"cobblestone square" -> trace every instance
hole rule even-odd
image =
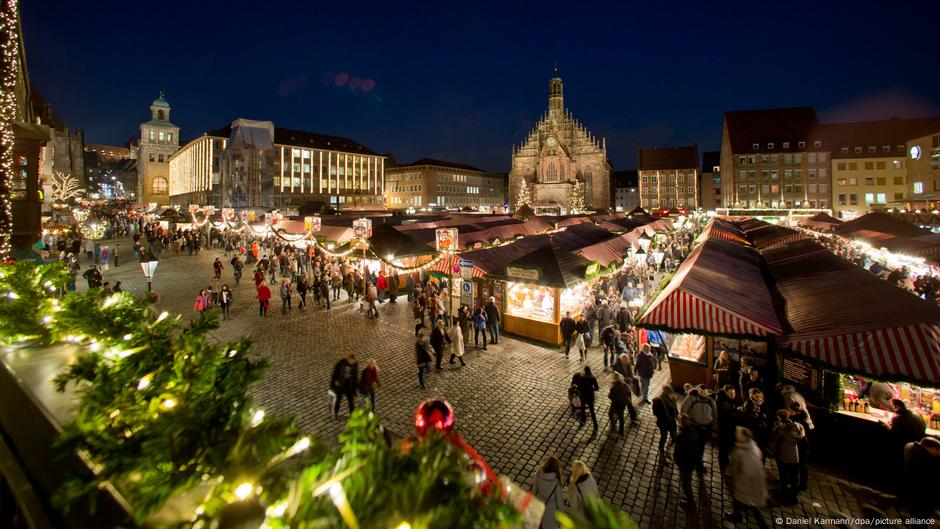
[[[641,425],[629,429],[623,439],[611,433],[606,394],[609,377],[602,374],[602,351],[592,347],[588,361],[602,385],[597,397],[598,435],[592,438],[590,426],[582,427],[570,411],[565,394],[572,374],[582,367],[576,358],[566,359],[561,351],[506,336],[483,352],[471,346],[465,355],[466,367],[444,363],[445,368],[427,375],[427,389],[419,389],[415,364],[411,310],[403,295],[397,304],[382,303],[378,320],[368,320],[344,294],[329,310],[312,306],[306,312],[295,309],[282,315],[276,294],[267,318],[259,317],[249,269],[237,287],[226,259],[222,280],[234,288],[235,298],[231,318],[222,322],[214,337],[225,342],[247,334],[254,340],[254,352],[272,363],[266,379],[255,388],[256,402],[270,413],[295,414],[302,430],[327,440],[335,440],[348,413],[344,404],[336,421],[327,410],[326,394],[332,368],[338,359],[352,351],[361,362],[375,357],[382,371],[376,410],[386,427],[403,436],[412,434],[415,408],[426,397],[440,396],[449,400],[457,412],[456,428],[498,472],[529,489],[542,460],[551,453],[559,457],[567,472],[573,460],[583,459],[596,475],[603,496],[632,516],[644,528],[732,526],[722,520],[722,511],[731,509],[731,499],[718,472],[717,448],[706,451],[707,472],[702,480],[695,476],[697,509],[689,512],[678,505],[680,490],[678,470],[671,464],[659,466],[656,454],[658,435],[649,405],[637,405]],[[891,499],[811,468],[809,487],[797,505],[765,509],[765,520],[772,526],[783,526],[786,518],[847,515],[862,516],[862,504],[871,503],[893,517],[904,518]],[[223,252],[205,249],[197,256],[163,255],[154,282],[161,308],[191,318],[193,301],[200,288],[207,287],[212,276],[211,261]],[[122,264],[104,273],[105,281],[120,281],[137,295],[147,289],[139,265],[130,256],[131,241],[124,240]],[[669,378],[668,368],[656,373],[652,394]],[[767,467],[773,495],[774,463],[769,458]],[[757,527],[753,519],[737,527]]]

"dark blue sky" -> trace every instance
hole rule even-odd
[[[404,162],[427,156],[465,162],[501,172],[509,169],[512,144],[518,144],[547,106],[547,85],[556,59],[564,79],[567,107],[598,137],[607,137],[609,156],[616,170],[634,167],[637,147],[698,143],[701,150],[718,149],[724,110],[812,104],[822,119],[853,120],[940,113],[940,69],[937,65],[940,4],[937,0],[874,1],[710,2],[523,3],[507,2],[392,2],[218,1],[162,2],[22,0],[24,30],[31,80],[70,128],[85,128],[87,142],[124,144],[148,117],[148,105],[163,88],[173,108],[172,118],[185,140],[241,117],[271,120],[278,126],[349,136],[378,151],[391,152]]]

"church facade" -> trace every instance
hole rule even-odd
[[[611,167],[607,158],[605,138],[598,140],[580,122],[575,119],[564,105],[563,82],[557,74],[550,80],[548,109],[521,145],[513,147],[511,170],[509,174],[510,205],[513,210],[519,207],[520,188],[526,186],[530,199],[529,204],[535,211],[566,213],[571,209],[569,204],[576,182],[581,182],[585,209],[609,208],[610,204],[610,179]]]

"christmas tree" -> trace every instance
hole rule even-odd
[[[583,182],[577,179],[569,191],[568,201],[569,213],[574,214],[583,212],[586,208],[584,198],[584,191]]]
[[[520,179],[520,183],[518,191],[516,203],[514,209],[517,210],[523,206],[531,206],[531,200],[529,188],[526,180],[524,177]]]

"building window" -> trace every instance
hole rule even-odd
[[[846,164],[843,162],[841,162],[837,164],[837,170],[843,171],[846,170]]]
[[[900,193],[896,192],[895,194],[894,192],[894,200],[898,201],[903,199],[904,195],[904,193]]]
[[[814,146],[815,148],[819,148],[822,146],[822,142],[819,140],[815,140],[814,142]]]
[[[924,192],[924,186],[923,182],[914,182],[913,187],[913,192],[916,194],[920,194]]]
[[[864,165],[864,169],[868,171],[870,171],[874,169],[874,165],[873,162],[865,162]]]
[[[865,204],[868,205],[874,203],[874,194],[872,193],[866,193],[865,196]]]
[[[805,141],[799,141],[798,144],[798,148],[805,148]]]
[[[849,197],[849,201],[850,205],[858,205],[858,201],[857,194],[850,194]]]
[[[874,179],[871,177],[866,177],[865,180],[865,185],[868,186],[874,185]]]
[[[877,162],[876,163],[876,169],[880,170],[884,170],[886,168],[885,166],[885,162],[883,161],[879,161]]]
[[[784,149],[788,149],[790,146],[789,142],[783,142],[782,144],[782,148]]]
[[[752,150],[756,151],[759,150],[759,145],[758,143],[754,143],[753,145],[752,143]]]
[[[167,140],[168,142],[172,142],[173,140],[173,134],[174,133],[171,132],[167,133]]]
[[[877,193],[876,195],[877,203],[880,204],[886,204],[887,202],[886,197],[886,193]]]
[[[845,206],[846,204],[846,194],[839,194],[838,197],[838,202],[840,206]]]
[[[875,153],[877,152],[877,148],[874,146],[869,146],[868,151],[870,153]]]
[[[894,177],[893,180],[893,184],[896,185],[904,185],[904,177]]]
[[[155,141],[155,131],[151,130],[149,132],[149,140],[151,141]]]
[[[164,131],[160,131],[159,134],[159,140],[160,142],[164,142],[165,140],[165,133]]]
[[[848,165],[848,170],[852,171],[857,170],[858,166],[857,167],[857,162],[849,162]]]
[[[167,180],[162,177],[155,177],[152,183],[152,194],[166,194],[168,191],[168,187]]]
[[[775,148],[775,144],[773,143],[769,143],[768,142],[767,147],[769,150],[773,150]]]
[[[902,161],[900,160],[893,160],[892,163],[892,167],[895,169],[901,169],[902,167]]]
[[[846,147],[842,147],[840,150],[841,154],[845,155],[849,154],[849,149]]]
[[[149,162],[155,162],[155,155],[152,153],[150,153],[149,156]]]
[[[886,153],[890,153],[890,146],[885,145],[885,146],[882,147],[882,152]]]
[[[165,119],[165,115],[163,110],[158,110],[158,114],[157,112],[158,118],[159,120],[163,120]]]
[[[164,161],[164,155],[159,153],[158,158],[159,163],[163,163]]]
[[[876,180],[876,185],[877,185],[881,186],[886,185],[886,177],[877,177]]]

